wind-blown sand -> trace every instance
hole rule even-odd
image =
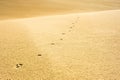
[[[0,19],[3,19],[18,18],[30,17],[39,16],[48,15],[63,14],[74,13],[85,12],[96,11],[111,10],[120,9],[120,0],[0,0]]]
[[[105,11],[85,13],[71,14],[51,16],[39,17],[21,19],[5,20],[1,20],[0,23],[0,80],[67,80],[120,80],[120,44],[120,10],[111,10],[109,11]]]

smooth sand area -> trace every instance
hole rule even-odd
[[[48,15],[65,14],[72,13],[87,12],[96,11],[109,10],[113,10],[120,9],[120,0],[0,0],[0,19],[4,19],[19,18],[30,17],[39,16]]]
[[[120,80],[120,10],[112,10],[108,11],[93,12],[85,13],[69,14],[63,15],[49,16],[29,18],[21,19],[5,20],[1,20],[0,23],[0,80]]]

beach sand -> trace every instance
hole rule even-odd
[[[1,20],[0,23],[0,80],[67,80],[65,79],[72,80],[120,80],[120,44],[120,10],[105,10],[107,11],[103,11],[93,12],[68,14],[60,15],[44,16],[29,18],[17,19]]]

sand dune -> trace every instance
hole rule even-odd
[[[111,10],[120,9],[120,0],[0,0],[0,19],[18,18],[29,17],[45,15],[63,14],[68,13],[74,13],[85,12],[96,11],[107,10]]]
[[[105,11],[85,13],[70,14],[62,15],[49,16],[29,18],[21,19],[5,20],[1,20],[0,23],[0,80],[67,80],[65,79],[72,80],[119,80],[120,78],[120,44],[120,10],[112,10],[110,11]]]

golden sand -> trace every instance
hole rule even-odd
[[[30,17],[46,15],[63,14],[72,13],[87,12],[94,11],[111,10],[120,9],[120,0],[0,0],[0,19],[18,18],[29,17]]]
[[[92,12],[86,13],[82,13],[62,15],[50,16],[38,17],[21,19],[5,20],[0,21],[0,80],[67,80],[65,79],[72,80],[119,80],[120,78],[120,43],[120,10],[112,10],[108,11]]]

